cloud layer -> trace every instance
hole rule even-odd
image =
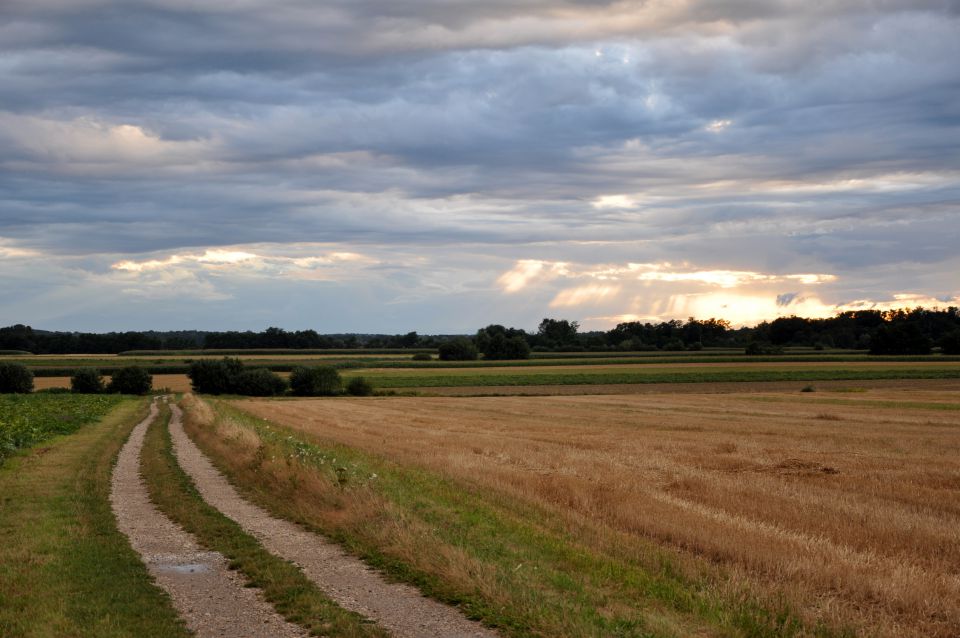
[[[956,299],[960,231],[960,10],[951,2],[555,1],[500,2],[240,0],[194,3],[181,0],[8,0],[0,11],[0,321],[79,329],[263,327],[268,324],[321,329],[457,331],[495,320],[532,328],[543,315],[560,313],[601,327],[621,316],[680,317],[713,309],[748,323],[781,312],[815,313],[851,304]]]

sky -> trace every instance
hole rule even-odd
[[[263,329],[269,326],[325,332],[466,333],[494,322],[533,330],[544,316],[577,320],[584,329],[608,329],[622,321],[721,317],[743,326],[785,315],[826,316],[848,309],[960,305],[960,3],[956,0],[484,0],[3,0],[0,4],[0,325],[23,323],[49,330]]]

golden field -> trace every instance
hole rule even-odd
[[[233,403],[245,411],[282,425],[319,444],[348,446],[401,466],[422,468],[478,492],[505,495],[570,522],[570,529],[592,528],[598,537],[617,537],[621,551],[641,551],[652,542],[672,555],[692,573],[710,572],[717,587],[733,592],[746,588],[763,601],[783,600],[811,624],[853,628],[857,634],[888,636],[960,636],[960,391],[955,384],[931,389],[916,381],[908,386],[859,388],[848,392],[647,393],[642,395],[518,397],[395,397],[322,400],[241,400]]]

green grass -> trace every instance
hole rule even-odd
[[[146,401],[126,399],[98,423],[84,427],[72,435],[51,439],[47,446],[12,458],[0,470],[0,625],[0,635],[8,638],[61,636],[100,638],[128,637],[185,638],[190,635],[179,620],[165,593],[153,585],[147,570],[130,547],[126,538],[117,530],[108,500],[112,463],[133,426],[146,413]]]
[[[212,403],[220,417],[256,431],[263,443],[262,456],[288,459],[306,470],[327,477],[333,496],[311,495],[318,508],[330,508],[334,522],[342,502],[371,490],[390,504],[371,519],[346,528],[307,513],[293,504],[294,481],[249,480],[249,468],[231,467],[229,455],[213,458],[247,495],[278,515],[315,528],[397,579],[413,583],[433,598],[460,605],[467,613],[497,627],[509,636],[667,636],[710,635],[766,637],[849,635],[820,626],[805,626],[790,610],[781,604],[764,605],[743,590],[732,595],[706,576],[696,578],[682,575],[670,553],[640,539],[598,538],[592,530],[572,528],[570,522],[539,508],[413,467],[400,467],[383,459],[341,446],[319,445],[304,438],[302,434],[248,415],[220,401]],[[415,564],[394,552],[377,531],[399,525],[415,534],[417,548],[455,548],[488,580],[495,581],[500,598],[490,599],[481,589],[444,580],[442,569],[432,570],[430,560]]]
[[[871,356],[861,352],[801,351],[778,355],[749,356],[742,353],[726,351],[626,353],[552,353],[548,356],[536,356],[528,360],[494,361],[412,361],[413,349],[402,356],[372,353],[368,354],[338,355],[336,351],[324,351],[323,355],[302,353],[295,355],[266,351],[261,352],[277,358],[245,358],[262,351],[232,352],[252,367],[265,367],[275,372],[288,372],[295,366],[332,365],[343,370],[369,368],[426,369],[455,369],[537,368],[559,366],[610,366],[621,365],[723,363],[747,365],[754,363],[803,363],[906,362],[939,364],[960,362],[960,356],[944,355],[910,356]],[[78,368],[96,367],[106,376],[127,365],[140,365],[153,374],[186,374],[193,359],[189,356],[181,359],[152,356],[134,356],[92,355],[88,357],[12,357],[8,361],[25,364],[38,377],[71,376]],[[217,356],[208,351],[201,354],[206,357]]]
[[[58,434],[68,434],[87,424],[98,421],[122,400],[116,395],[106,395],[34,394],[30,395],[0,395],[0,465],[11,455],[24,448],[29,447]]]
[[[922,379],[960,379],[960,366],[949,367],[929,365],[919,365],[915,367],[884,367],[858,368],[828,367],[787,369],[777,368],[751,369],[745,366],[713,369],[691,367],[687,370],[676,369],[670,370],[658,369],[622,371],[613,369],[556,373],[548,370],[503,373],[415,374],[404,374],[400,372],[378,372],[346,373],[343,378],[348,379],[357,374],[363,374],[379,389],[438,387],[569,385],[746,382],[789,381],[858,380]]]
[[[314,635],[350,638],[383,638],[388,634],[357,614],[343,609],[325,595],[294,565],[267,552],[255,538],[244,532],[240,526],[203,501],[190,479],[179,466],[173,453],[169,432],[164,425],[169,416],[169,409],[165,408],[163,418],[154,421],[147,433],[141,459],[141,467],[151,498],[164,513],[196,537],[207,548],[221,553],[231,561],[231,566],[245,575],[249,585],[262,589],[266,600],[289,621],[303,626]]]

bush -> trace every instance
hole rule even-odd
[[[440,345],[438,349],[439,353],[439,359],[447,361],[461,361],[476,360],[478,357],[478,350],[474,343],[469,339],[462,337],[458,337]]]
[[[331,396],[339,394],[342,390],[342,380],[338,371],[330,366],[319,366],[310,368],[300,367],[292,369],[290,377],[290,386],[292,394],[299,396]]]
[[[110,382],[107,387],[107,392],[133,395],[145,395],[151,392],[152,388],[152,377],[147,370],[139,366],[126,366],[118,370],[113,374]]]
[[[489,338],[484,349],[484,359],[491,360],[505,360],[528,359],[530,355],[530,348],[526,340],[521,335],[516,335],[512,337],[508,337],[503,334],[497,334]]]
[[[277,374],[265,368],[252,368],[243,370],[232,379],[231,388],[231,393],[249,396],[276,396],[284,393],[287,388],[287,382]]]
[[[26,366],[16,363],[0,363],[0,393],[30,393],[33,389],[33,374]]]
[[[374,390],[373,386],[371,382],[362,377],[353,377],[348,383],[346,387],[347,393],[353,396],[369,396],[373,394]]]
[[[776,355],[783,354],[784,351],[782,347],[773,345],[772,344],[755,341],[748,344],[745,349],[745,354],[750,355]]]
[[[432,361],[432,356],[428,353],[417,353],[412,356],[412,360],[417,361]]]
[[[81,394],[96,394],[103,393],[105,390],[103,379],[98,369],[90,368],[82,368],[75,371],[71,379],[71,392]]]
[[[35,394],[51,394],[55,395],[64,394],[70,394],[71,392],[70,388],[60,387],[52,387],[35,391]]]
[[[191,379],[191,385],[194,392],[218,395],[233,392],[235,378],[243,371],[243,363],[238,359],[225,358],[219,361],[211,360],[200,360],[192,363],[187,376]]]

